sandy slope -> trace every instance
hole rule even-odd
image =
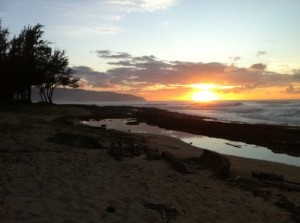
[[[144,155],[132,159],[127,157],[122,161],[117,161],[107,153],[107,149],[112,141],[118,140],[125,135],[114,131],[109,131],[82,126],[77,123],[63,121],[60,117],[90,115],[90,108],[85,107],[57,106],[50,107],[36,106],[25,106],[21,107],[3,107],[0,111],[0,222],[62,222],[66,223],[85,222],[152,222],[163,222],[161,214],[157,211],[145,207],[144,203],[163,204],[177,210],[179,214],[176,219],[170,222],[290,222],[291,213],[276,206],[277,195],[282,194],[299,206],[300,202],[300,192],[294,192],[282,191],[275,187],[268,188],[272,194],[271,198],[267,200],[250,192],[234,186],[227,180],[217,179],[210,170],[202,170],[195,174],[184,174],[174,171],[164,160],[146,161]],[[250,176],[251,170],[257,170],[269,172],[274,171],[285,175],[288,180],[300,182],[300,168],[281,164],[245,159],[234,157],[229,157],[232,163],[230,177]],[[161,136],[149,135],[130,135],[125,136],[137,140],[144,139],[144,145],[154,149],[170,151],[179,157],[186,158],[200,155],[201,151],[176,139]],[[101,148],[89,149],[82,147],[74,147],[51,142],[47,139],[58,132],[79,134],[96,138],[102,146]],[[109,206],[114,208],[113,212],[106,211]]]

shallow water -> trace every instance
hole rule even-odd
[[[87,121],[83,121],[83,123],[91,126],[100,127],[103,125],[105,125],[107,129],[112,129],[136,133],[147,133],[164,135],[174,137],[180,139],[185,142],[193,145],[197,147],[215,151],[222,154],[232,155],[241,157],[257,159],[283,163],[291,165],[300,166],[300,157],[294,157],[289,155],[283,154],[278,154],[273,152],[267,148],[241,142],[233,141],[217,138],[210,137],[188,133],[179,131],[169,130],[163,129],[156,126],[151,126],[147,124],[143,123],[139,123],[136,125],[128,125],[127,123],[131,121],[136,121],[131,119],[105,119],[99,121],[93,120]]]

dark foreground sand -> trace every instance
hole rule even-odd
[[[175,171],[163,160],[147,161],[144,155],[119,161],[108,154],[111,142],[125,139],[134,141],[147,148],[168,151],[181,158],[187,158],[200,156],[202,151],[173,138],[153,135],[137,135],[84,126],[79,123],[82,118],[103,117],[117,117],[123,113],[129,115],[127,108],[118,108],[109,111],[101,108],[82,106],[0,106],[0,222],[60,222],[65,223],[88,222],[134,222],[138,223],[147,222],[279,222],[299,222],[300,191],[294,190],[287,190],[277,186],[266,186],[251,180],[251,171],[275,172],[284,175],[286,180],[300,183],[300,168],[281,164],[240,158],[228,156],[231,162],[230,175],[228,179],[219,179],[209,170],[203,169],[194,174],[185,174]],[[68,142],[51,140],[58,133],[64,133],[88,137],[93,140],[84,144],[77,142],[68,145]],[[165,209],[165,211],[177,209],[176,220],[171,217],[164,219],[163,214],[154,208],[162,204],[171,209]],[[137,110],[131,108],[132,113]]]

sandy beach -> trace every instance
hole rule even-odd
[[[189,158],[199,158],[204,151],[174,138],[147,134],[134,134],[91,127],[81,124],[82,120],[108,118],[135,117],[150,124],[159,123],[165,127],[176,128],[170,123],[175,121],[187,124],[177,127],[180,131],[188,128],[191,132],[224,137],[225,131],[229,140],[238,138],[246,142],[256,142],[261,145],[266,145],[274,151],[286,151],[290,154],[298,155],[299,130],[295,130],[258,125],[244,125],[244,127],[222,123],[197,121],[205,127],[197,129],[191,123],[194,117],[184,117],[167,113],[159,119],[154,115],[157,110],[125,107],[112,107],[100,108],[95,106],[55,105],[50,106],[42,105],[0,106],[0,222],[59,222],[63,223],[90,222],[137,222],[246,222],[300,222],[300,167],[230,156],[223,156],[230,160],[231,165],[228,177],[221,179],[212,171],[206,168],[198,168]],[[195,172],[187,174],[175,170],[165,159],[148,160],[146,155],[148,150],[156,150],[160,153],[168,152],[186,164],[193,165]],[[141,155],[132,157],[125,157],[120,160],[109,154],[112,143],[117,141],[138,143]],[[274,181],[269,179],[259,179],[252,176],[253,171],[283,175],[285,180]],[[258,135],[265,133],[265,140],[253,137],[250,132],[258,131]],[[270,135],[276,133],[275,142]],[[229,135],[228,129],[235,129]],[[213,132],[217,125],[218,131]],[[237,128],[239,134],[235,134]]]

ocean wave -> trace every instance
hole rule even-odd
[[[174,101],[170,102],[135,102],[132,106],[149,107],[154,107],[164,109],[171,111],[194,115],[209,118],[216,119],[220,121],[258,124],[273,124],[300,127],[300,100],[279,100],[275,101],[219,101],[207,103],[185,102]],[[123,103],[113,103],[113,105],[125,105],[124,101]]]
[[[200,102],[202,103],[198,102],[200,103],[193,103],[193,106],[202,107],[232,107],[245,105],[241,102],[212,102],[206,103]]]
[[[226,101],[224,102],[202,103],[180,103],[171,105],[165,109],[169,110],[176,111],[183,113],[201,116],[204,117],[216,119],[220,121],[225,121],[242,123],[263,124],[272,124],[292,126],[300,126],[300,101],[246,101],[230,102]]]
[[[255,103],[260,104],[277,104],[281,105],[286,104],[292,104],[296,103],[299,104],[300,102],[299,100],[263,100],[259,101],[255,101]]]

